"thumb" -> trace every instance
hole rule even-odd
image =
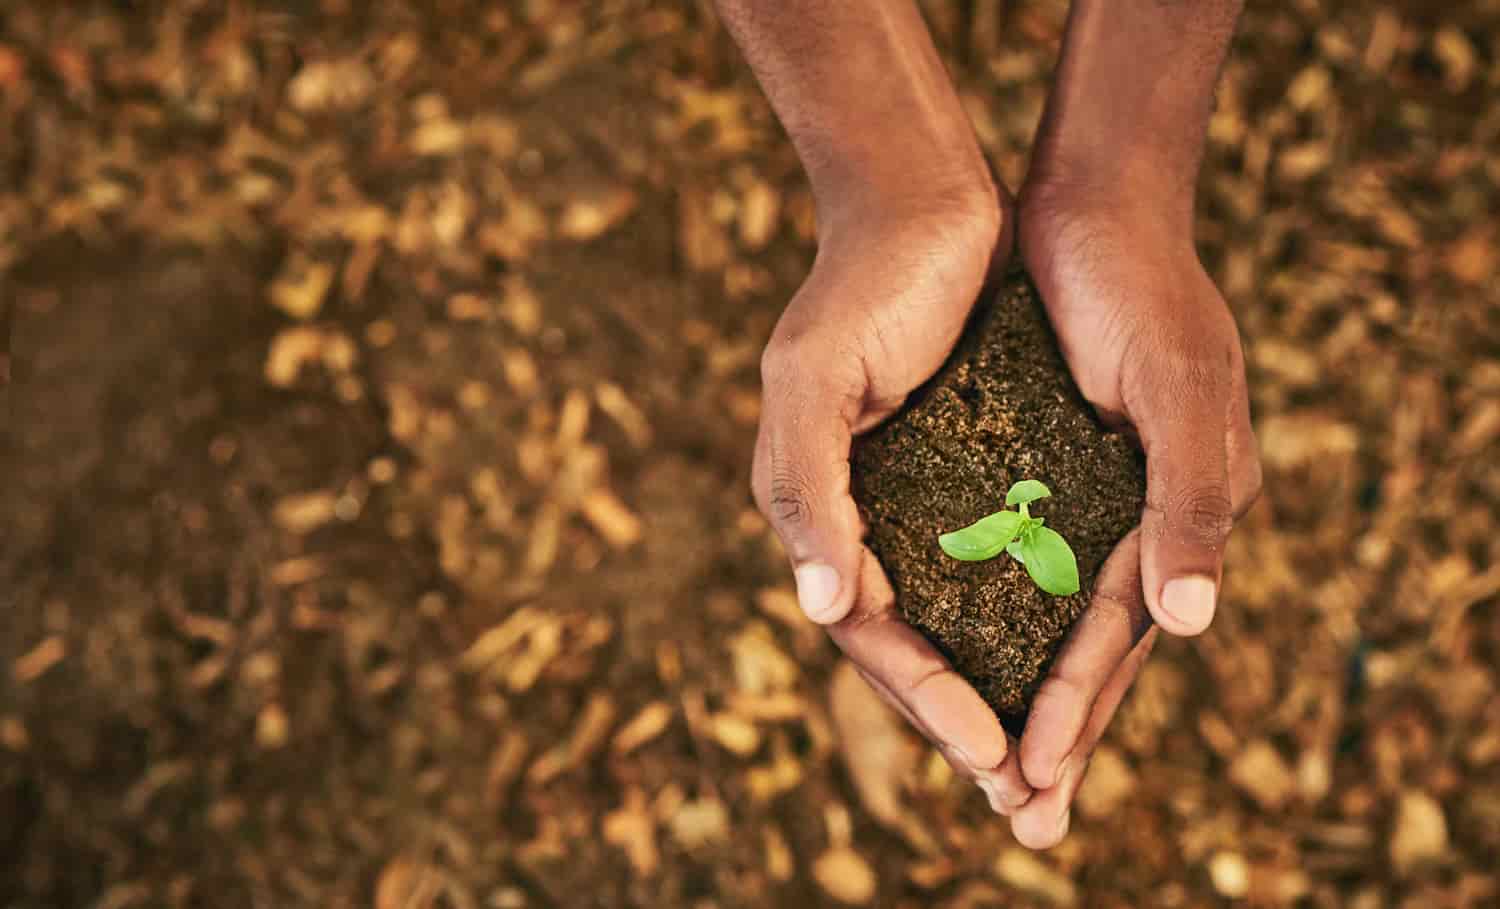
[[[1215,610],[1225,544],[1233,522],[1228,478],[1227,435],[1230,401],[1230,365],[1192,356],[1176,359],[1162,358],[1143,386],[1139,406],[1130,408],[1147,458],[1147,496],[1141,523],[1141,573],[1146,602],[1155,621],[1169,633],[1194,636],[1208,628]]]
[[[755,501],[779,537],[792,562],[799,601],[805,613],[815,622],[829,625],[842,619],[851,610],[858,580],[860,521],[849,487],[851,427],[863,396],[859,369],[843,369],[831,350],[822,350],[815,339],[773,338],[762,359],[763,401],[752,479]]]

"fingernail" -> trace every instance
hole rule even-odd
[[[1065,837],[1069,830],[1071,814],[1071,807],[1063,812],[1058,821],[1056,837],[1059,842]]]
[[[1198,574],[1171,580],[1164,586],[1161,597],[1161,605],[1164,611],[1179,623],[1196,631],[1202,631],[1208,627],[1215,611],[1216,585],[1212,579]]]
[[[822,624],[828,624],[840,618],[835,612],[840,583],[837,571],[830,565],[818,562],[808,562],[798,567],[794,574],[799,602],[805,613],[813,621]]]

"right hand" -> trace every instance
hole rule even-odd
[[[989,706],[921,634],[899,617],[890,585],[873,553],[861,543],[863,528],[849,488],[852,436],[870,429],[898,410],[909,394],[937,371],[955,344],[988,276],[999,272],[1010,255],[1013,234],[1008,200],[998,203],[992,184],[975,204],[908,212],[891,205],[874,218],[838,217],[825,220],[814,267],[778,322],[762,358],[763,406],[752,479],[756,502],[775,530],[791,560],[802,609],[823,626],[869,683],[939,748],[956,770],[978,782],[995,810],[1005,815],[1026,802],[1032,792],[1021,773],[1018,754]]]

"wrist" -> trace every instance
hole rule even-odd
[[[1055,81],[1036,140],[1030,182],[1068,209],[1092,203],[1067,197],[1084,193],[1112,206],[1124,205],[1171,221],[1165,229],[1183,238],[1191,235],[1194,193],[1217,78],[1242,0],[1204,0],[1183,4],[1164,4],[1143,0],[1077,0],[1073,3]]]
[[[992,259],[1003,259],[1009,255],[1015,220],[1010,195],[995,183],[986,168],[982,176],[974,175],[961,181],[911,180],[905,186],[889,187],[864,182],[854,191],[845,189],[836,195],[818,194],[818,256],[833,261],[864,261],[883,250],[900,255],[920,250],[945,262],[987,271]]]
[[[1005,219],[1006,196],[996,183],[982,156],[975,150],[974,161],[956,165],[915,167],[885,166],[878,168],[842,167],[836,172],[821,172],[811,178],[817,211],[820,246],[876,233],[885,235],[908,232],[918,225],[938,228],[961,235],[965,239],[996,239]]]
[[[1055,159],[1049,166],[1034,165],[1020,193],[1018,216],[1022,246],[1056,245],[1063,233],[1080,239],[1109,238],[1113,244],[1146,244],[1160,253],[1196,255],[1193,230],[1194,202],[1191,184],[1185,188],[1157,179],[1154,167],[1135,169],[1113,165],[1092,167],[1073,161],[1062,167]]]

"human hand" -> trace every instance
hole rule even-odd
[[[1021,254],[1041,294],[1066,359],[1082,392],[1106,422],[1137,437],[1146,454],[1148,489],[1141,525],[1119,544],[1101,570],[1091,604],[1074,627],[1036,695],[1018,749],[1024,778],[1036,793],[1011,819],[1017,839],[1034,849],[1052,846],[1067,832],[1069,810],[1095,746],[1155,641],[1153,623],[1173,635],[1196,635],[1208,627],[1214,612],[1225,542],[1234,521],[1251,505],[1261,486],[1238,333],[1226,304],[1202,267],[1192,244],[1190,220],[1097,188],[1037,182],[1024,189],[1019,221]]]
[[[912,391],[936,372],[953,347],[988,274],[1004,264],[1011,247],[1010,213],[991,189],[975,203],[911,214],[883,207],[880,217],[828,217],[814,267],[778,323],[763,357],[763,409],[752,480],[757,503],[778,534],[792,562],[802,608],[827,631],[872,686],[942,751],[957,771],[978,782],[997,811],[1007,812],[1030,796],[1017,757],[993,711],[922,635],[900,618],[888,580],[874,555],[861,542],[863,529],[850,490],[850,440],[894,413]]]

